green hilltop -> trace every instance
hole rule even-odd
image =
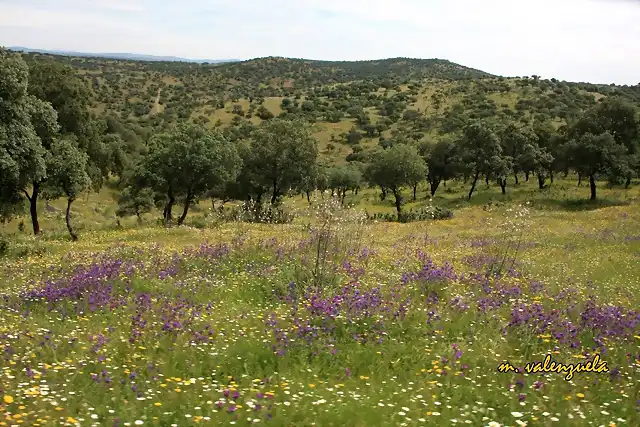
[[[320,142],[322,156],[340,164],[352,151],[377,145],[380,139],[406,138],[417,141],[456,131],[469,119],[515,120],[552,119],[557,126],[565,124],[604,97],[614,95],[623,97],[636,105],[640,103],[640,86],[603,85],[540,79],[536,76],[511,78],[496,76],[442,59],[396,58],[366,61],[324,61],[271,57],[221,64],[204,64],[177,62],[153,62],[59,56],[31,53],[24,55],[29,61],[55,61],[70,66],[89,83],[95,94],[94,112],[111,117],[131,136],[132,132],[144,139],[155,130],[165,130],[180,121],[187,120],[223,129],[228,136],[244,135],[266,118],[277,116],[288,118],[299,117],[315,124],[315,135]]]

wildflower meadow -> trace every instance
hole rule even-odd
[[[0,260],[0,342],[2,353],[0,380],[0,426],[135,426],[247,425],[300,426],[411,426],[418,425],[527,426],[640,426],[640,209],[635,201],[590,209],[552,208],[527,199],[458,208],[451,219],[406,224],[371,221],[360,207],[347,208],[327,196],[302,209],[305,200],[297,200],[298,216],[290,225],[221,222],[205,228],[145,225],[83,229],[79,242],[71,242],[61,233],[47,237],[15,236],[12,252]],[[544,361],[546,355],[563,364],[585,363],[598,354],[609,370],[605,372],[578,372],[568,381],[563,373],[526,373],[525,364]],[[513,372],[498,373],[498,365],[509,362],[517,369]]]

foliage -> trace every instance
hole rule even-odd
[[[481,174],[487,177],[494,175],[504,179],[508,172],[511,159],[506,158],[503,153],[499,138],[488,123],[484,121],[480,121],[469,124],[464,130],[461,140],[459,141],[460,147],[461,157],[464,173],[472,179],[472,185],[467,198],[470,199],[476,185],[477,181]]]
[[[191,204],[209,190],[227,182],[233,181],[241,168],[242,162],[235,146],[221,135],[196,125],[181,125],[170,133],[156,135],[150,142],[149,153],[140,164],[135,179],[139,189],[150,187],[162,197],[165,203],[164,218],[165,223],[172,221],[172,208],[179,196],[184,202],[184,210],[178,221],[179,226],[184,222]]]
[[[568,142],[566,146],[566,154],[570,165],[577,171],[590,179],[591,200],[596,200],[596,187],[595,183],[597,175],[610,176],[625,176],[629,173],[626,156],[627,152],[625,146],[616,142],[615,138],[608,132],[597,135],[589,133],[584,134],[578,139],[573,139]]]
[[[251,136],[250,145],[244,152],[245,169],[242,173],[244,179],[261,195],[268,191],[271,191],[271,203],[273,204],[291,188],[300,187],[305,179],[314,168],[318,154],[317,142],[304,122],[279,119],[273,119],[263,123]]]
[[[340,198],[342,203],[344,204],[346,192],[350,190],[354,191],[359,188],[362,183],[362,173],[355,165],[351,164],[345,166],[335,166],[329,170],[328,177],[328,188],[336,192]]]
[[[46,163],[48,154],[46,148],[57,131],[56,114],[51,105],[28,94],[28,67],[19,55],[0,49],[0,188],[0,206],[4,216],[11,214],[16,204],[20,203],[22,194],[26,194],[32,206],[32,217],[35,233],[39,233],[39,227],[33,211],[37,198],[37,185],[47,177]],[[33,186],[32,195],[27,194],[28,186]]]
[[[401,192],[404,187],[413,185],[421,180],[426,176],[427,170],[426,165],[415,147],[404,144],[398,144],[388,149],[378,153],[370,165],[367,175],[371,177],[372,182],[382,187],[391,190],[395,198],[395,204],[398,215],[400,214],[403,201]]]
[[[453,139],[443,138],[433,145],[429,144],[423,144],[420,148],[421,154],[427,164],[428,172],[427,179],[430,184],[430,193],[433,198],[441,182],[453,179],[458,175],[461,168],[458,147]]]
[[[253,223],[272,224],[290,224],[297,218],[296,214],[280,206],[268,204],[266,206],[257,204],[255,201],[248,201],[237,207],[233,207],[227,210],[222,210],[218,213],[218,217],[223,221],[233,221]]]
[[[453,218],[453,212],[449,209],[444,207],[430,206],[426,208],[412,209],[407,211],[403,211],[400,215],[391,213],[377,213],[369,216],[369,220],[380,221],[395,222],[406,223],[419,221],[440,220],[450,219]]]
[[[151,188],[138,188],[134,186],[127,186],[121,193],[117,201],[118,207],[116,210],[116,215],[120,217],[135,215],[140,223],[142,220],[142,215],[146,213],[151,212],[154,207],[154,196]]]
[[[71,205],[81,193],[89,189],[91,184],[91,180],[87,172],[88,155],[78,147],[75,141],[68,139],[59,139],[54,141],[50,149],[50,155],[47,162],[47,168],[49,175],[43,186],[43,195],[49,199],[55,199],[61,197],[67,198],[66,223],[70,236],[75,242],[78,238],[71,225],[70,218],[70,213]]]

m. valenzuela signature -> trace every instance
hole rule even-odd
[[[573,378],[575,373],[588,372],[592,372],[599,373],[608,372],[607,362],[600,360],[600,355],[596,354],[591,361],[574,364],[564,364],[553,361],[550,354],[547,354],[543,362],[531,363],[527,363],[524,368],[524,371],[529,374],[542,373],[566,373],[565,380],[569,381]],[[497,370],[502,373],[517,372],[518,370],[515,366],[508,362],[498,365]]]

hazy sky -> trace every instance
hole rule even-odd
[[[309,0],[0,0],[0,45],[91,52],[124,52],[215,59],[279,56],[315,59],[353,60],[395,57],[441,58],[496,74],[508,76],[539,75],[546,78],[601,83],[640,84],[640,1],[602,0]]]

